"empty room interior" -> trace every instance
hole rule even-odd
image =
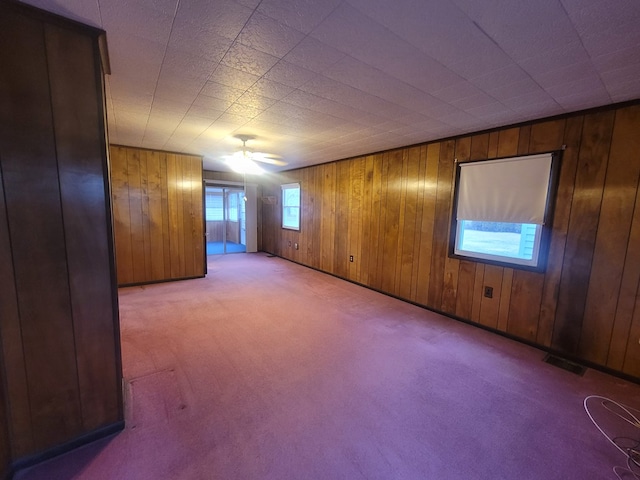
[[[524,479],[640,479],[640,2],[629,0],[533,0],[529,2],[446,0],[0,0],[0,476],[1,480]]]

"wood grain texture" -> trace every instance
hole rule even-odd
[[[582,327],[598,223],[604,182],[615,112],[607,111],[585,116],[582,138],[578,160],[578,164],[562,272],[552,345],[559,350],[577,354]]]
[[[119,146],[110,146],[110,155],[113,172],[112,179],[112,193],[114,208],[114,226],[119,285],[146,283],[203,276],[205,263],[204,238],[205,229],[203,207],[202,161],[200,157]]]
[[[640,228],[637,218],[638,179],[640,170],[637,141],[630,132],[640,130],[637,105],[583,113],[415,146],[312,167],[323,173],[315,194],[320,200],[314,214],[322,216],[316,238],[320,239],[320,269],[335,274],[343,267],[333,268],[351,252],[359,252],[359,262],[338,275],[531,342],[629,373],[637,375],[639,319],[636,303],[640,271],[636,250]],[[562,159],[546,272],[539,273],[448,258],[448,242],[454,178],[454,157],[462,161],[554,151],[566,146]],[[335,220],[336,204],[346,197],[350,206]],[[302,246],[311,241],[309,253],[317,250],[315,241],[302,232],[299,237]],[[484,285],[493,287],[493,299],[483,297]],[[348,182],[342,185],[336,170],[348,172]],[[347,247],[333,248],[341,241],[340,232],[347,237]],[[263,219],[268,218],[269,206],[263,206]],[[277,231],[278,243],[286,235]],[[607,302],[598,303],[606,293]]]
[[[68,271],[83,429],[92,430],[105,426],[120,417],[118,360],[114,346],[118,341],[114,327],[117,314],[114,310],[112,280],[110,275],[111,249],[109,243],[108,193],[105,189],[104,167],[105,153],[101,144],[96,141],[105,130],[99,110],[101,95],[97,88],[82,88],[96,83],[97,66],[86,61],[94,55],[92,39],[59,27],[47,26],[45,30],[51,94],[56,147]],[[73,80],[69,78],[68,71],[74,72]],[[69,103],[71,97],[77,104]]]
[[[14,461],[43,452],[121,420],[118,320],[110,232],[111,215],[107,181],[108,171],[103,108],[103,90],[96,37],[72,23],[64,24],[63,20],[50,23],[45,17],[31,17],[32,11],[19,5],[0,2],[0,44],[12,48],[0,48],[0,95],[3,100],[0,110],[0,271],[0,325],[3,402],[2,423],[8,430],[10,460]],[[7,444],[0,442],[2,454],[6,454]]]
[[[556,197],[553,221],[553,228],[547,260],[547,264],[541,304],[537,343],[549,347],[552,340],[558,297],[571,210],[576,172],[582,132],[583,116],[576,116],[568,119],[564,127],[564,135],[563,140],[566,147],[562,154],[559,182]]]
[[[16,89],[7,98],[30,99],[9,113],[12,117],[3,119],[2,163],[7,209],[24,352],[24,362],[27,374],[31,418],[34,434],[34,443],[31,448],[37,450],[46,448],[78,435],[82,432],[80,393],[78,387],[69,281],[54,132],[48,76],[44,27],[40,22],[16,20],[15,28],[20,29],[26,40],[15,43],[11,53],[17,57],[7,67],[8,84]],[[29,58],[28,63],[17,59]]]
[[[580,355],[598,364],[606,364],[609,352],[610,341],[602,341],[612,337],[628,246],[640,170],[640,162],[632,162],[628,160],[640,151],[640,138],[637,128],[640,117],[640,110],[637,106],[616,111],[612,136],[597,233],[579,348]],[[626,342],[620,342],[619,335],[616,339],[617,348],[621,350]]]
[[[448,237],[452,189],[453,191],[454,165],[454,153],[455,143],[452,139],[441,144],[438,168],[437,195],[435,209],[435,219],[433,229],[433,249],[431,259],[431,267],[429,289],[428,306],[435,309],[440,310],[443,305],[443,291],[447,288],[447,305],[450,309],[456,307],[449,304],[453,288],[452,277],[445,278],[445,268],[448,257]],[[450,281],[445,285],[445,279]]]

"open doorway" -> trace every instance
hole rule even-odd
[[[246,216],[245,191],[240,188],[205,186],[205,195],[206,245],[207,255],[234,253],[247,252],[246,243]]]

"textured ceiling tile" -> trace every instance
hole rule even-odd
[[[486,89],[487,93],[499,101],[505,101],[512,98],[531,93],[536,94],[544,93],[543,91],[537,83],[531,79],[527,78],[527,79],[508,84],[498,85],[493,88]]]
[[[522,81],[531,81],[531,77],[519,65],[512,63],[507,66],[480,76],[469,79],[473,84],[484,91],[488,91],[506,85]]]
[[[393,31],[408,42],[442,64],[449,66],[462,62],[469,58],[469,52],[471,45],[476,56],[490,55],[499,50],[491,41],[477,31],[470,19],[451,2],[444,2],[437,0],[396,0],[391,8],[387,0],[348,0],[350,4],[357,8],[361,12]]]
[[[270,80],[292,87],[297,87],[307,82],[316,76],[318,74],[304,68],[288,62],[281,60],[268,71],[263,78]]]
[[[247,90],[246,94],[255,94],[275,100],[280,100],[294,91],[294,88],[262,77],[262,78],[255,83],[252,87]]]
[[[283,23],[288,26],[306,34],[310,32],[326,18],[342,0],[325,0],[321,1],[313,0],[263,0],[258,7],[258,11]]]
[[[605,93],[604,85],[598,76],[593,76],[580,78],[579,80],[567,81],[545,88],[545,91],[553,97],[562,97],[579,93],[585,93],[589,92],[592,94],[599,91]]]
[[[219,118],[224,112],[224,110],[220,110],[213,108],[196,104],[192,104],[188,110],[187,115],[200,117],[207,118],[211,119],[213,121]]]
[[[519,62],[519,65],[532,76],[539,75],[568,65],[585,62],[589,62],[590,58],[580,42],[574,42],[559,45],[555,48],[549,49]]]
[[[538,0],[534,2],[512,2],[501,0],[488,0],[481,2],[474,0],[455,0],[456,4],[503,50],[513,59],[519,60],[531,57],[562,44],[575,42],[579,40],[577,33],[559,1],[555,0]]]
[[[218,65],[208,79],[210,81],[231,87],[241,90],[246,90],[256,83],[260,78],[259,76],[223,65]]]
[[[234,43],[221,62],[223,65],[259,76],[263,76],[268,71],[276,64],[279,58],[273,56],[238,43]]]
[[[304,38],[304,34],[294,29],[276,21],[258,12],[254,12],[250,19],[237,37],[237,41],[244,45],[274,56],[281,57],[286,54]]]
[[[244,6],[232,0],[190,0],[188,1],[181,1],[176,15],[176,23],[179,25],[190,25],[182,27],[194,29],[197,32],[204,31],[212,33],[232,40],[236,38],[253,12],[253,9]]]
[[[241,126],[247,123],[251,118],[241,115],[230,113],[228,111],[219,117],[218,122],[225,123],[231,125]]]
[[[483,92],[470,82],[460,82],[432,92],[433,96],[445,102],[449,103],[478,95]]]
[[[245,90],[239,89],[225,85],[220,84],[216,82],[207,82],[199,94],[207,96],[213,97],[228,101],[232,103],[242,96],[245,92]]]
[[[234,103],[224,112],[244,117],[248,119],[252,119],[261,113],[265,109],[261,108],[252,106],[239,103]]]
[[[97,1],[75,0],[69,0],[65,2],[64,15],[65,17],[94,27],[103,28],[99,9]],[[19,0],[23,3],[27,4],[46,10],[51,10],[51,0]],[[61,14],[64,12],[59,12],[57,13]]]
[[[305,108],[311,108],[320,101],[322,100],[322,97],[316,95],[311,93],[299,90],[295,90],[288,95],[281,101]]]
[[[217,63],[205,60],[200,57],[185,54],[182,52],[169,47],[166,52],[161,70],[161,76],[164,75],[181,78],[186,77],[205,80],[209,77],[214,70]]]
[[[478,93],[478,94],[462,98],[458,100],[450,102],[452,106],[453,105],[460,109],[470,113],[472,109],[483,107],[494,104],[499,104],[496,99],[482,92]]]
[[[511,109],[499,102],[493,102],[468,108],[464,108],[466,112],[478,118],[485,118],[492,117],[498,115],[503,115],[512,113]]]
[[[235,100],[227,100],[209,96],[201,93],[196,98],[192,104],[203,107],[221,111],[225,111]]]
[[[590,60],[581,62],[565,65],[549,71],[534,76],[535,81],[542,87],[545,89],[554,85],[565,83],[571,79],[576,78],[582,78],[597,77],[597,73]]]
[[[276,100],[259,94],[252,91],[252,92],[247,91],[237,99],[237,103],[249,106],[263,110],[265,110],[275,104]]]
[[[168,44],[170,48],[188,55],[201,58],[207,61],[218,63],[223,57],[234,41],[215,32],[196,28],[183,17],[175,20]]]
[[[190,108],[191,104],[187,102],[182,102],[164,98],[158,97],[154,97],[151,113],[162,112],[175,114],[179,118],[183,117]]]
[[[75,19],[86,19],[107,29],[112,75],[105,80],[110,141],[153,148],[182,148],[217,159],[219,149],[237,148],[236,133],[259,135],[271,151],[291,155],[290,169],[303,162],[326,161],[406,144],[435,139],[609,103],[640,98],[640,2],[636,0],[536,0],[528,3],[505,0],[321,0],[101,0],[28,0],[34,4]]]
[[[300,66],[317,73],[321,73],[327,68],[333,65],[345,56],[344,53],[311,37],[306,37],[294,48],[286,55],[283,59],[290,63]]]
[[[99,5],[104,29],[108,32],[116,29],[124,31],[142,38],[163,43],[167,42],[171,29],[176,0],[170,0],[169,5],[165,1],[156,8],[152,5],[124,0],[102,0]]]

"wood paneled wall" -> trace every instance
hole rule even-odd
[[[119,286],[205,276],[205,269],[202,157],[118,146],[111,146],[112,184],[118,282]]]
[[[0,139],[0,323],[2,385],[4,402],[0,423],[8,429],[10,450],[0,456],[15,462],[118,425],[123,421],[117,300],[111,224],[101,62],[98,52],[98,31],[60,20],[15,3],[0,2]]]
[[[286,172],[275,181],[264,185],[264,194],[279,196],[279,183],[300,182],[302,187],[302,229],[297,232],[280,229],[280,205],[263,205],[263,249],[292,260],[537,344],[636,377],[640,377],[640,298],[638,294],[640,271],[640,106],[634,105],[590,112],[380,153]],[[460,161],[560,150],[565,144],[548,263],[545,274],[448,258],[448,241],[456,159]],[[493,298],[483,297],[483,286],[493,286]]]

